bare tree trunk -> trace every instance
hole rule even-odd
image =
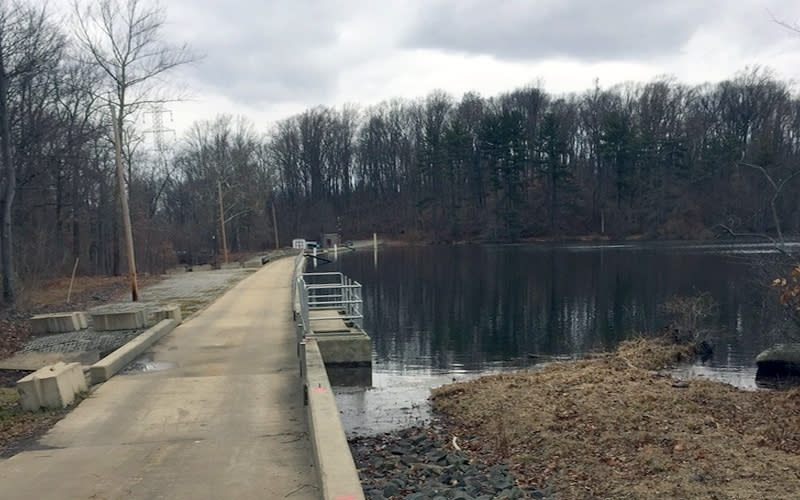
[[[72,241],[72,260],[77,261],[80,256],[81,245],[80,236],[80,229],[78,213],[79,209],[78,206],[79,202],[78,195],[78,185],[79,173],[78,164],[76,161],[73,166],[71,196]]]
[[[3,298],[6,304],[13,305],[15,300],[14,279],[15,274],[13,254],[12,213],[14,198],[16,190],[16,172],[11,157],[10,128],[7,105],[9,83],[2,49],[0,51],[0,161],[6,172],[5,186],[2,211],[2,253],[0,265],[2,269]]]

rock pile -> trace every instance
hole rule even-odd
[[[412,427],[398,432],[368,437],[357,437],[350,440],[351,451],[360,475],[366,498],[373,500],[388,498],[418,500],[427,499],[450,500],[483,500],[533,498],[542,499],[550,497],[550,492],[545,490],[521,488],[506,466],[502,464],[490,465],[476,462],[442,438],[431,428]]]

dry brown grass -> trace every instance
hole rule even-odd
[[[552,487],[556,498],[585,499],[796,499],[800,494],[800,392],[746,392],[718,382],[692,380],[686,387],[667,376],[648,370],[668,365],[676,356],[675,347],[661,340],[649,342],[639,339],[622,344],[616,353],[580,361],[551,364],[539,370],[497,375],[443,387],[433,392],[434,408],[443,415],[446,426],[475,454],[488,461],[506,461],[526,484]]]
[[[121,297],[129,292],[129,276],[80,276],[75,279],[70,296],[70,304],[95,301],[104,302]],[[69,305],[66,301],[71,277],[62,277],[41,283],[28,292],[26,299],[27,305],[34,308],[45,307],[68,307]],[[137,277],[138,288],[160,281],[164,277],[147,275],[141,275]]]
[[[693,346],[689,344],[677,344],[664,337],[649,338],[641,337],[624,341],[619,344],[616,351],[611,355],[620,359],[633,367],[649,370],[658,370],[671,367],[678,363],[690,361],[692,357]]]

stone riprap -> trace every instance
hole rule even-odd
[[[414,500],[430,499],[449,500],[483,500],[533,498],[544,499],[552,497],[548,489],[526,489],[518,486],[512,473],[502,464],[492,466],[471,460],[464,452],[455,449],[452,444],[441,438],[430,428],[413,427],[399,432],[369,437],[350,438],[351,451],[357,466],[366,498],[374,500],[388,498]]]

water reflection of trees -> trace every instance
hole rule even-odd
[[[668,252],[654,249],[581,251],[527,246],[395,247],[381,252],[377,271],[369,254],[350,254],[339,263],[343,271],[364,284],[365,326],[372,336],[378,361],[430,368],[449,368],[458,363],[468,370],[478,369],[491,362],[526,358],[529,353],[549,355],[579,353],[613,347],[618,341],[638,333],[656,331],[668,322],[660,306],[672,296],[709,292],[719,305],[714,325],[719,331],[718,362],[724,364],[731,351],[744,359],[765,344],[758,336],[752,287],[746,282],[747,264],[717,255]]]

